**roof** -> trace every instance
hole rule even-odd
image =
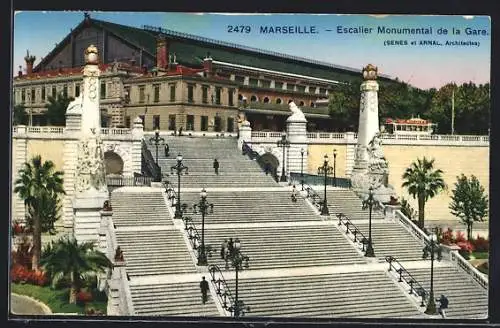
[[[45,70],[38,72],[34,72],[30,74],[23,74],[22,76],[18,76],[14,77],[14,80],[18,80],[38,78],[51,77],[69,76],[76,75],[81,75],[83,71],[84,66],[80,66],[78,67],[70,67],[72,68],[65,67],[58,69],[49,70]],[[143,73],[139,67],[133,66],[127,63],[122,63],[118,63],[119,70],[126,71],[130,71],[138,73]],[[109,64],[99,64],[99,67],[102,73],[114,65],[111,63]]]
[[[421,119],[421,118],[401,119],[393,119],[389,118],[385,120],[387,124],[400,124],[419,125],[425,125],[434,124],[429,120]]]
[[[74,33],[90,25],[96,26],[101,28],[143,51],[147,55],[154,57],[156,52],[156,40],[159,35],[166,36],[169,40],[169,52],[176,53],[179,63],[187,66],[202,67],[203,60],[208,52],[214,60],[264,69],[337,81],[350,81],[362,79],[361,70],[341,66],[260,49],[252,48],[241,45],[229,43],[165,29],[146,26],[142,28],[138,28],[104,21],[91,18],[86,18],[75,28]],[[69,34],[35,67],[35,71],[42,67],[42,63],[46,62],[56,54],[71,39]],[[391,81],[387,76],[379,75],[379,79]]]

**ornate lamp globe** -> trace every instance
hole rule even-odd
[[[207,197],[207,193],[205,189],[204,187],[200,193],[201,198],[205,199]]]
[[[329,161],[328,155],[325,154],[324,159],[325,163],[328,163]]]
[[[367,66],[363,68],[362,73],[363,71],[363,76],[365,80],[376,80],[377,78],[378,68],[375,66],[371,64],[368,64]]]
[[[97,65],[99,62],[99,58],[97,46],[91,45],[85,50],[85,63],[88,64],[92,64]]]

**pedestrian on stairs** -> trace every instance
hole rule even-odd
[[[220,253],[221,259],[225,259],[226,250],[228,245],[227,239],[225,239],[221,245],[221,248]]]
[[[297,201],[297,192],[296,187],[297,186],[293,185],[292,192],[291,196],[292,202],[296,203]]]
[[[228,249],[229,256],[232,256],[234,248],[234,245],[233,238],[230,238],[229,242],[228,243],[227,249]]]
[[[448,303],[449,303],[447,298],[445,295],[441,294],[440,298],[436,300],[441,304],[439,306],[438,313],[441,314],[442,318],[444,319],[446,318],[445,309],[449,308],[448,307]]]
[[[165,157],[169,157],[169,145],[167,144],[165,144],[164,149],[165,153]]]
[[[217,174],[218,176],[219,172],[219,163],[217,159],[214,159],[213,165],[214,171],[215,169],[215,174]]]
[[[203,276],[201,281],[200,283],[200,287],[202,295],[202,303],[204,304],[207,302],[208,298],[207,292],[209,291],[209,285],[207,281],[205,280],[205,276]]]

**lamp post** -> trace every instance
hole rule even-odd
[[[156,163],[158,166],[158,147],[165,144],[165,140],[164,138],[160,136],[160,132],[159,129],[156,129],[155,132],[155,136],[150,138],[149,140],[150,144],[155,146],[156,148]]]
[[[369,232],[367,248],[366,247],[365,256],[368,257],[375,257],[374,251],[372,243],[371,231],[372,221],[372,209],[375,202],[373,195],[373,188],[371,185],[369,188],[369,192],[368,197],[363,203],[363,209],[366,209],[367,206],[369,210]]]
[[[200,201],[196,204],[193,205],[194,213],[196,214],[201,213],[202,217],[202,226],[201,245],[198,249],[198,261],[197,265],[201,266],[202,265],[207,265],[207,257],[204,239],[204,225],[205,215],[210,214],[208,213],[213,213],[213,204],[207,202],[206,197],[207,199],[207,193],[204,187],[200,194]]]
[[[334,176],[334,186],[337,187],[336,170],[336,161],[337,153],[336,149],[333,150],[334,164],[333,174]]]
[[[282,169],[282,173],[280,178],[280,182],[286,182],[285,163],[285,148],[289,148],[290,147],[290,143],[286,138],[286,134],[282,134],[281,140],[278,140],[277,142],[277,146],[283,148],[283,152]]]
[[[441,248],[437,240],[438,239],[436,233],[433,231],[430,236],[430,242],[424,247],[423,252],[423,259],[426,259],[430,253],[431,265],[431,274],[430,287],[429,298],[425,312],[426,314],[433,315],[437,313],[436,306],[434,298],[433,281],[434,276],[433,269],[433,265],[435,258],[435,253],[438,261],[442,260]]]
[[[249,257],[242,254],[241,251],[241,244],[240,240],[236,237],[234,244],[232,253],[229,254],[229,259],[226,258],[226,268],[227,266],[227,261],[230,260],[232,265],[235,269],[235,301],[230,310],[233,314],[234,318],[239,318],[244,312],[249,310],[249,308],[245,306],[243,301],[239,299],[239,284],[238,275],[239,271],[249,267],[248,263]]]
[[[178,219],[182,219],[181,206],[180,184],[180,177],[183,173],[187,175],[188,173],[188,167],[183,164],[182,162],[183,158],[181,154],[179,153],[176,159],[177,161],[176,165],[172,166],[171,167],[171,171],[172,175],[175,171],[178,177],[178,189],[176,203],[176,208],[174,218]]]
[[[303,162],[304,154],[305,152],[303,148],[301,150],[301,191],[304,191],[304,186],[303,169]]]
[[[326,192],[327,180],[327,175],[332,174],[333,168],[328,164],[329,160],[327,155],[325,154],[324,158],[324,162],[322,166],[318,167],[318,175],[320,175],[324,174],[324,199],[321,211],[321,215],[329,215],[329,212],[327,204],[327,196]]]

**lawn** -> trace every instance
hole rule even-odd
[[[489,259],[489,253],[487,252],[472,252],[471,257],[469,258],[474,259]]]
[[[44,287],[28,284],[11,283],[11,291],[17,294],[29,296],[38,300],[45,304],[55,313],[75,313],[84,314],[85,310],[84,306],[76,304],[68,304],[68,295],[69,291],[67,288],[57,289],[58,290],[52,289],[48,286]],[[86,307],[91,307],[95,309],[100,310],[106,313],[107,303],[107,299],[105,293],[97,292],[93,301],[88,303]]]

